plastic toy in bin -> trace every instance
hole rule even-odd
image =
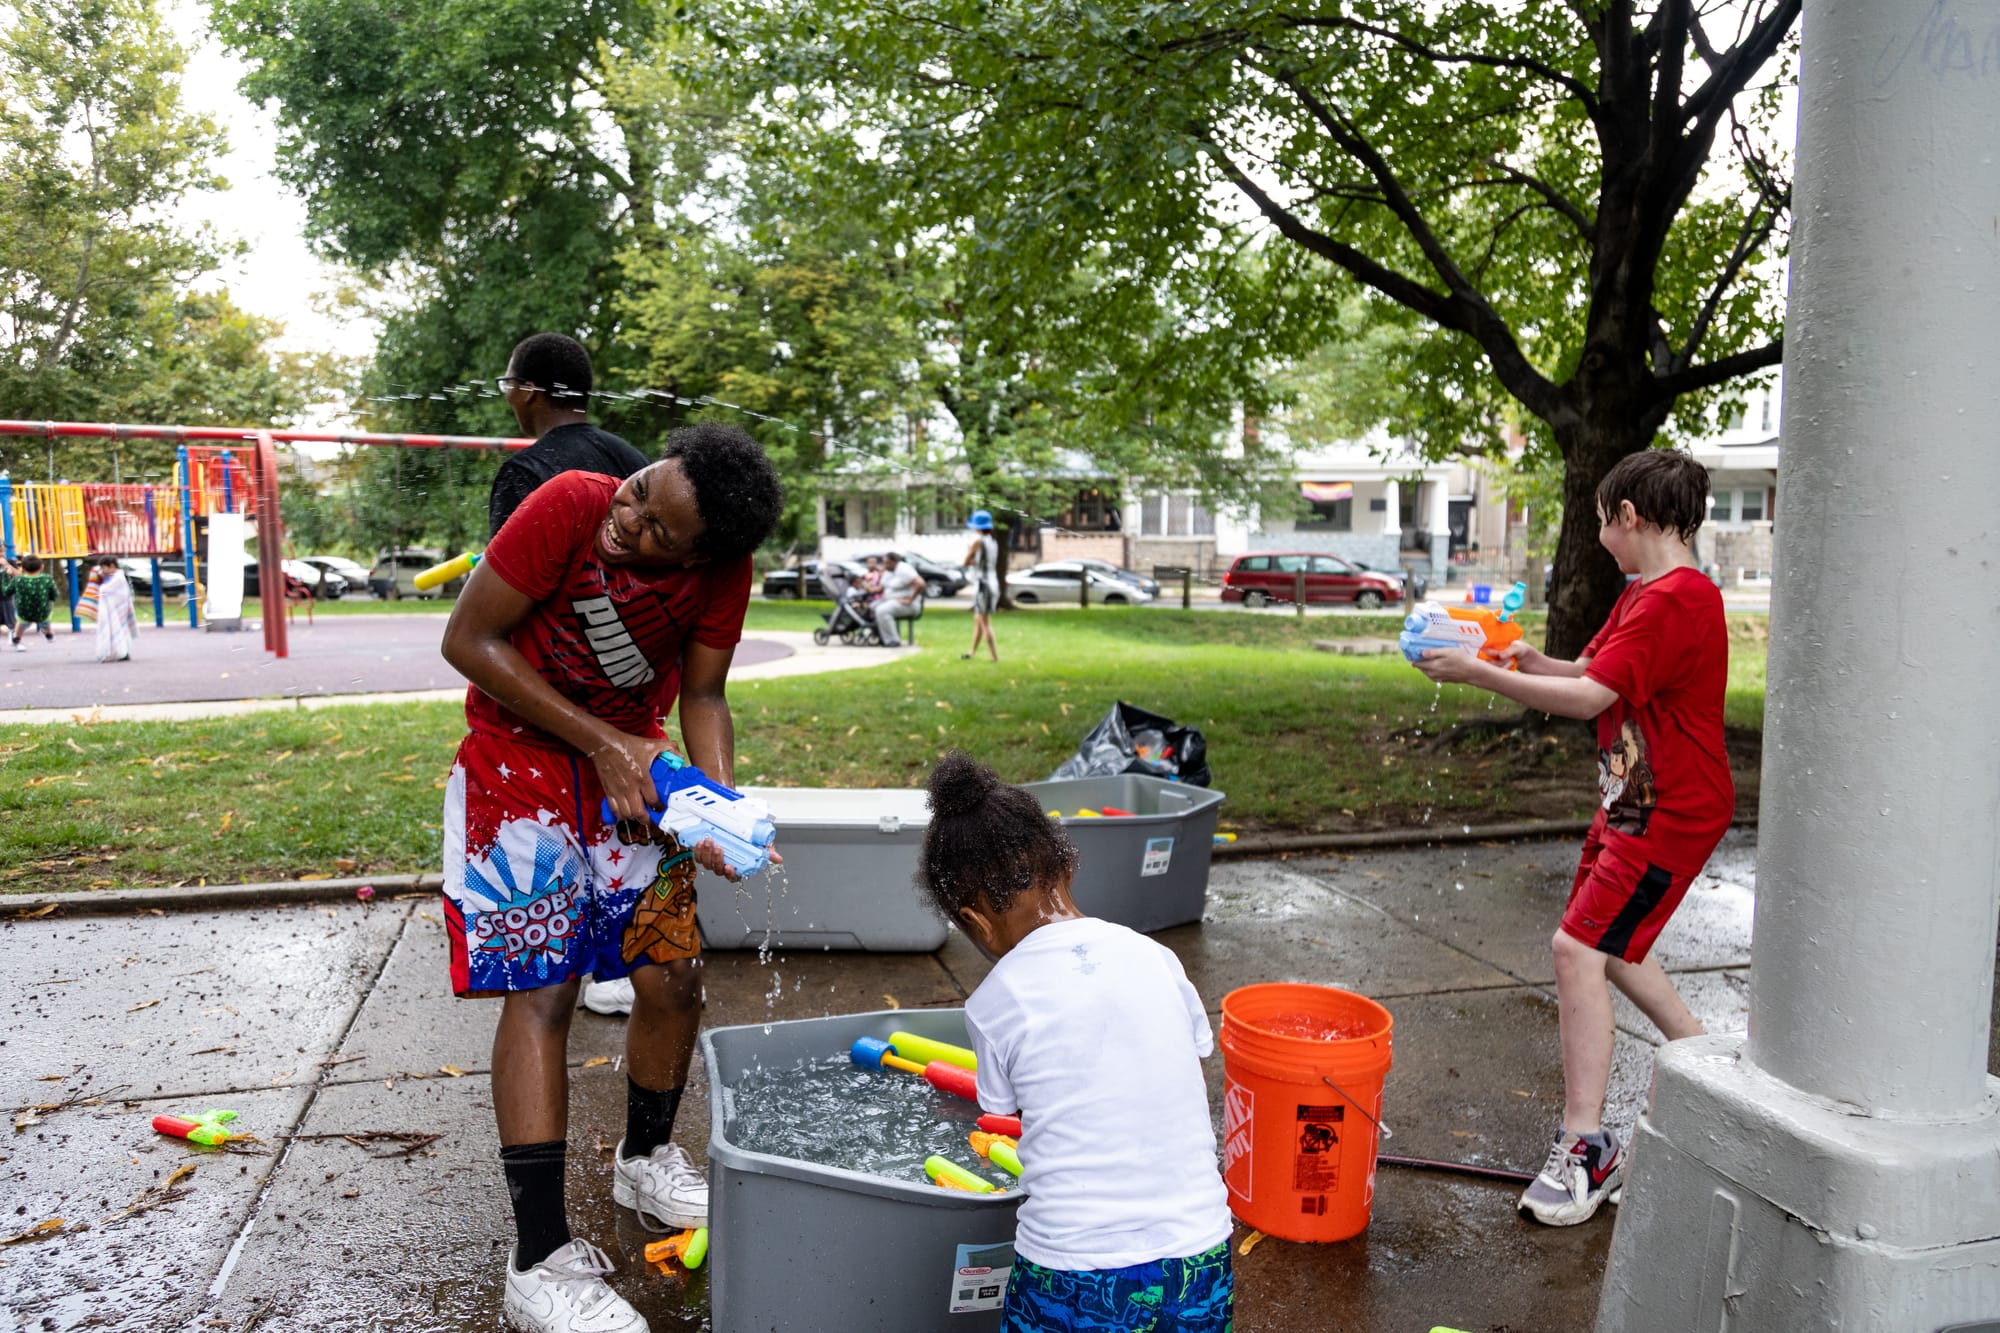
[[[934,1155],[927,1158],[924,1164],[926,1175],[939,1187],[983,1194],[1001,1192],[1001,1188],[944,1157]]]
[[[1472,653],[1488,661],[1498,661],[1503,649],[1522,638],[1522,626],[1513,618],[1525,601],[1526,584],[1518,583],[1504,596],[1499,614],[1478,606],[1449,607],[1431,600],[1417,604],[1405,619],[1405,628],[1399,637],[1399,645],[1406,659],[1417,663],[1429,649],[1454,650]]]
[[[871,1069],[894,1069],[921,1077],[941,1091],[973,1102],[977,1100],[976,1075],[972,1070],[941,1060],[932,1060],[924,1065],[897,1055],[889,1042],[865,1036],[855,1039],[850,1048],[850,1058],[854,1064]]]
[[[652,763],[651,776],[663,810],[647,812],[660,827],[674,833],[683,848],[691,849],[704,840],[715,840],[731,870],[744,879],[767,868],[776,828],[767,802],[744,795],[716,782],[673,751],[664,751]],[[602,803],[602,816],[607,824],[616,821],[608,799]]]

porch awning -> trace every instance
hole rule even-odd
[[[1306,500],[1321,503],[1332,503],[1353,498],[1354,486],[1352,482],[1314,482],[1308,481],[1299,483],[1301,494]]]

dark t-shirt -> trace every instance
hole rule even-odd
[[[658,718],[671,713],[677,697],[685,649],[689,643],[729,650],[739,641],[750,592],[750,557],[727,562],[649,570],[603,563],[595,548],[618,481],[576,471],[541,486],[486,549],[483,564],[518,592],[538,603],[509,639],[533,669],[576,706],[632,735],[659,736]],[[560,749],[562,742],[526,722],[475,686],[467,687],[466,712],[469,728],[507,741]]]
[[[602,474],[622,480],[649,465],[646,457],[624,439],[586,423],[575,423],[550,430],[529,447],[513,455],[500,468],[492,485],[489,501],[489,533],[496,536],[514,510],[538,487],[563,472],[578,471]]]
[[[1676,568],[1647,583],[1628,583],[1605,625],[1584,650],[1585,674],[1619,696],[1597,718],[1601,804],[1608,830],[1643,842],[1646,861],[1678,874],[1697,874],[1732,820],[1735,790],[1724,744],[1724,701],[1727,682],[1728,645],[1721,594],[1707,576],[1691,568]]]

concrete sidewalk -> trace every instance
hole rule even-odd
[[[10,994],[0,1098],[21,1125],[0,1151],[8,1234],[60,1217],[62,1231],[0,1250],[0,1305],[21,1329],[494,1330],[511,1225],[496,1154],[487,1067],[495,1005],[449,999],[442,922],[433,894],[382,902],[157,916],[9,919],[0,935],[0,973]],[[1218,1022],[1221,996],[1253,981],[1301,980],[1341,985],[1383,1000],[1398,1024],[1385,1105],[1394,1154],[1535,1170],[1561,1111],[1560,1057],[1547,942],[1572,876],[1573,841],[1372,852],[1322,860],[1218,863],[1203,924],[1163,932]],[[1419,1333],[1439,1323],[1467,1330],[1588,1328],[1614,1221],[1551,1232],[1514,1216],[1515,1187],[1384,1167],[1369,1232],[1347,1243],[1308,1247],[1265,1238],[1238,1261],[1237,1327],[1247,1333],[1337,1328],[1346,1333]],[[958,1005],[987,969],[957,936],[936,954],[713,953],[706,964],[707,1024],[718,1026],[884,1008]],[[620,1266],[616,1282],[660,1330],[707,1328],[706,1277],[662,1278],[639,1262],[645,1234],[609,1200],[609,1155],[624,1118],[623,1022],[579,1012],[573,1036],[570,1201],[575,1231],[602,1244]],[[1658,948],[1698,1015],[1719,1031],[1745,1023],[1754,841],[1731,833]],[[309,1134],[275,1155],[213,1153],[152,1133],[151,1115],[227,1106],[264,1141]],[[1647,1088],[1655,1033],[1636,1012],[1621,1008],[1610,1122],[1627,1129]],[[702,1159],[708,1134],[706,1088],[697,1059],[677,1134]],[[412,1154],[380,1133],[440,1135]],[[1207,1065],[1219,1125],[1221,1056]],[[23,1107],[80,1102],[20,1119]]]

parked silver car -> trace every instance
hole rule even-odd
[[[1020,604],[1049,603],[1081,603],[1086,579],[1090,590],[1090,601],[1110,605],[1147,603],[1153,600],[1153,595],[1133,583],[1072,560],[1049,562],[1009,574],[1006,583],[1011,599]]]

